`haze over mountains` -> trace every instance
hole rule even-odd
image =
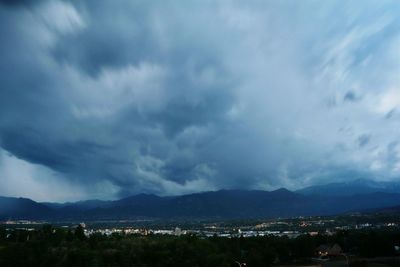
[[[334,196],[341,196],[359,194],[364,194],[377,192],[396,193],[400,193],[400,182],[388,181],[378,181],[363,179],[357,179],[352,181],[344,182],[339,182],[313,186],[307,187],[296,191],[296,192],[307,195],[318,194]]]
[[[382,182],[375,182],[367,180],[356,180],[348,183],[337,183],[310,187],[293,192],[283,188],[273,191],[245,190],[224,190],[169,197],[164,197],[148,194],[141,194],[113,201],[90,200],[71,203],[39,203],[29,199],[21,198],[0,197],[0,219],[34,219],[57,220],[105,220],[149,218],[168,219],[222,219],[245,218],[265,218],[337,214],[341,213],[377,209],[400,205],[400,195],[399,184]]]

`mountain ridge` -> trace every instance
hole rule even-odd
[[[0,198],[0,219],[32,219],[55,220],[112,220],[145,218],[168,219],[224,219],[288,217],[338,214],[358,210],[377,209],[392,206],[400,205],[400,193],[378,192],[338,196],[318,194],[302,194],[281,188],[273,191],[251,190],[223,190],[164,197],[150,194],[139,194],[112,201],[92,200],[69,203],[39,203],[32,200],[21,198]]]

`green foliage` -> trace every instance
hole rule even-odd
[[[14,230],[8,232],[4,229],[0,229],[0,266],[4,267],[11,266],[89,266],[136,266],[141,267],[152,266],[188,266],[192,267],[211,266],[236,266],[235,261],[246,262],[248,266],[270,266],[275,263],[286,264],[301,262],[305,262],[314,256],[315,248],[321,244],[330,243],[338,243],[347,251],[354,250],[361,256],[389,256],[394,255],[393,246],[400,238],[400,234],[396,232],[373,231],[375,232],[342,232],[332,236],[321,235],[317,236],[302,235],[295,239],[271,236],[244,238],[224,238],[220,237],[200,238],[194,235],[174,236],[165,236],[153,235],[149,236],[131,235],[114,235],[107,237],[100,234],[94,234],[87,239],[84,235],[83,228],[78,226],[74,231],[56,228],[46,224],[41,230],[32,231]]]
[[[80,223],[76,228],[75,230],[75,234],[74,232],[76,238],[81,241],[82,241],[86,238],[84,233],[84,229]]]
[[[6,238],[6,231],[4,227],[0,227],[0,242],[5,240]]]

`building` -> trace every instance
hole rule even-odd
[[[334,244],[324,244],[317,247],[316,251],[319,256],[331,256],[340,255],[342,252],[342,248],[336,243]]]

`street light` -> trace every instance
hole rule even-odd
[[[246,263],[245,262],[241,263],[242,262],[235,261],[235,263],[236,263],[240,266],[238,267],[246,266]]]

